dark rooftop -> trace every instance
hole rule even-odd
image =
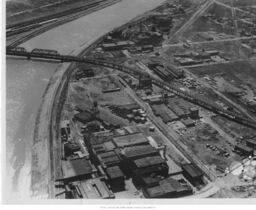
[[[109,151],[111,152],[101,153],[103,154],[98,154],[99,161],[106,165],[106,166],[118,164],[120,163],[120,159],[118,154],[114,151]]]
[[[106,169],[106,172],[108,176],[112,179],[124,177],[124,175],[119,166],[112,166],[114,167],[110,167]]]
[[[95,166],[94,168],[90,162],[84,158],[80,158],[82,159],[75,159],[67,161],[63,161],[62,164],[63,174],[63,178],[69,178],[82,175],[87,175],[92,173],[96,171]]]
[[[147,157],[135,160],[134,162],[137,168],[141,168],[151,166],[160,164],[165,163],[165,160],[163,159],[162,158],[159,154],[158,156],[155,156]]]
[[[184,164],[183,166],[182,164],[182,169],[188,173],[191,177],[195,178],[203,175],[203,172],[196,166],[192,164]]]
[[[181,194],[177,194],[180,192],[191,191],[191,188],[187,185],[182,185],[176,180],[169,177],[159,182],[159,186],[157,186],[149,188],[146,190],[149,196],[150,197],[154,198],[155,197],[165,197],[163,196],[170,197],[175,197]]]
[[[81,112],[77,114],[73,117],[76,117],[74,118],[83,123],[89,122],[93,120],[93,118],[92,114],[86,111],[82,112]]]

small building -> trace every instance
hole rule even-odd
[[[86,158],[82,158],[78,159],[75,159],[66,161],[62,161],[62,165],[63,177],[57,180],[61,180],[65,182],[68,182],[80,180],[91,178],[92,174],[94,174],[98,171],[97,170],[94,165],[92,165],[90,161],[85,159]]]
[[[254,139],[249,139],[251,140],[247,140],[246,143],[247,146],[255,150],[256,148],[256,140]]]
[[[119,191],[123,191],[125,188],[125,178],[123,173],[119,166],[114,166],[112,167],[108,167],[106,170],[106,172],[108,179],[107,181],[109,185],[110,185],[112,190],[115,192]]]
[[[151,106],[152,105],[159,105],[163,103],[163,102],[161,98],[162,97],[153,97],[148,99]]]
[[[144,196],[147,198],[176,198],[184,196],[191,195],[193,192],[192,188],[188,185],[182,185],[179,181],[169,177],[169,178],[164,179],[159,181],[159,185],[154,187],[146,188],[143,189]]]
[[[253,156],[253,149],[247,146],[239,145],[235,145],[235,151],[239,152],[241,155],[249,156]]]
[[[186,119],[181,119],[181,122],[187,127],[191,127],[195,126],[195,122],[189,118],[184,118]]]
[[[80,148],[78,144],[70,142],[66,142],[68,143],[64,143],[64,151],[65,157],[67,157],[74,154],[76,152],[80,150]]]
[[[104,178],[93,178],[95,179],[91,179],[82,181],[75,182],[71,184],[70,183],[70,188],[73,192],[74,198],[78,198],[95,199],[106,199],[115,198],[115,196],[111,190],[109,190],[106,184],[103,179]]]
[[[123,136],[114,137],[113,140],[114,144],[119,148],[127,147],[137,145],[144,145],[148,144],[148,141],[145,136],[141,133],[136,133],[132,134],[128,134]]]
[[[196,107],[191,107],[189,111],[190,111],[190,112],[189,116],[193,119],[199,119],[200,118],[199,115],[199,109]]]
[[[203,173],[201,169],[195,165],[190,163],[188,164],[186,164],[182,165],[183,174],[186,179],[192,184],[195,186],[199,185],[203,183]]]

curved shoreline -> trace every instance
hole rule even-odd
[[[62,96],[65,96],[69,79],[74,63],[66,63],[59,66],[50,80],[49,84],[46,89],[37,117],[32,150],[32,177],[31,188],[33,197],[50,198],[54,198],[55,196],[54,190],[55,180],[55,174],[56,166],[55,159],[57,154],[58,157],[58,130],[59,118],[65,97]],[[92,49],[96,45],[101,42],[103,37],[111,31],[122,28],[141,18],[157,8],[166,2],[166,0],[154,8],[142,13],[141,15],[137,16],[126,23],[112,29],[106,33],[100,35],[86,45],[72,51],[71,55],[81,55]]]

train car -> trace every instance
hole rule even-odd
[[[38,54],[36,53],[40,54],[55,55],[60,55],[58,51],[54,50],[42,49],[36,48],[32,50],[31,53],[32,54]]]
[[[17,47],[7,46],[6,51],[10,51],[15,52],[13,51],[18,52],[27,52],[25,48],[23,47]]]

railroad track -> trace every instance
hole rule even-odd
[[[244,125],[252,128],[256,130],[256,123],[254,120],[248,119],[238,113],[229,111],[224,109],[218,105],[214,102],[209,100],[208,99],[194,93],[189,93],[181,90],[173,85],[169,83],[165,82],[158,78],[136,69],[101,60],[93,59],[88,59],[83,57],[66,55],[61,55],[56,51],[51,50],[35,49],[31,52],[27,52],[24,48],[7,48],[7,55],[10,55],[26,57],[29,59],[33,57],[36,58],[41,58],[54,60],[58,60],[62,62],[76,62],[87,63],[95,65],[103,66],[109,68],[115,69],[122,72],[129,74],[140,76],[146,76],[151,78],[153,84],[161,88],[173,93],[178,96],[188,101],[222,116],[228,119]]]
[[[61,20],[56,21],[52,23],[49,25],[43,26],[38,29],[36,29],[30,33],[26,35],[13,40],[14,41],[10,41],[11,43],[7,45],[9,46],[16,47],[21,44],[32,38],[41,34],[51,29],[63,24],[74,20],[89,14],[103,8],[107,7],[116,3],[120,1],[121,0],[114,0],[108,1],[102,0],[96,3],[97,4],[94,3],[95,6],[82,11],[75,14],[73,14],[67,17],[61,18]]]

